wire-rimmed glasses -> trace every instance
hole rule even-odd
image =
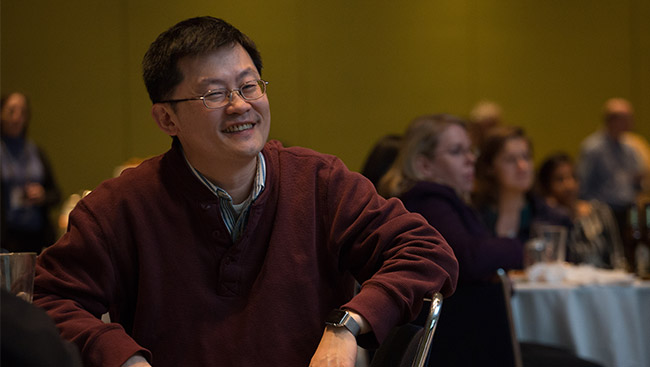
[[[216,109],[224,107],[232,102],[232,100],[235,92],[245,101],[250,101],[258,99],[265,95],[268,82],[261,79],[246,82],[239,87],[231,90],[224,88],[209,90],[202,96],[182,99],[173,99],[160,101],[156,103],[175,103],[194,100],[202,100],[206,108],[211,109]]]

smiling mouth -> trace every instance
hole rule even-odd
[[[240,124],[231,126],[224,130],[222,131],[225,133],[234,133],[244,131],[253,128],[254,124],[252,123],[243,123],[245,124]]]

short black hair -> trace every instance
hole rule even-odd
[[[544,160],[540,166],[538,174],[538,180],[539,190],[542,195],[550,195],[551,189],[552,175],[561,164],[569,164],[573,166],[573,161],[571,157],[567,153],[563,152],[557,152],[550,155]]]
[[[202,55],[218,49],[223,46],[239,44],[247,51],[260,75],[262,70],[262,62],[260,54],[252,40],[232,25],[221,19],[208,16],[187,19],[178,23],[158,36],[145,53],[142,64],[144,81],[152,103],[156,103],[165,99],[169,98],[174,89],[183,79],[183,75],[178,66],[178,62],[182,57]]]

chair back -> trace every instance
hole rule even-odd
[[[411,323],[404,324],[393,329],[375,353],[370,363],[370,367],[420,367],[427,366],[428,358],[434,333],[437,326],[442,304],[443,296],[439,293],[435,293],[431,299],[425,299],[422,311],[417,319]]]
[[[423,327],[422,335],[419,341],[417,351],[411,367],[423,367],[426,365],[433,338],[438,322],[442,305],[443,298],[440,293],[435,293],[432,298],[430,303],[429,312]]]
[[[515,367],[522,367],[523,365],[521,353],[521,348],[516,334],[512,312],[511,300],[512,290],[509,277],[504,269],[499,268],[497,271],[498,278],[502,289],[507,315],[510,332],[510,337],[512,346],[514,363]]]

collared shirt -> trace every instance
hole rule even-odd
[[[258,153],[256,172],[251,192],[247,199],[240,204],[234,205],[232,201],[232,197],[223,189],[213,183],[192,166],[183,152],[184,159],[193,173],[205,186],[219,198],[220,204],[220,211],[225,224],[231,235],[233,242],[236,241],[243,232],[245,227],[250,206],[263,190],[266,177],[266,165],[264,157],[262,153]]]
[[[577,172],[580,179],[580,196],[584,199],[595,199],[608,204],[613,207],[626,207],[634,203],[640,188],[641,167],[639,158],[633,148],[623,142],[611,139],[604,131],[600,130],[585,139],[582,145],[577,167]]]

